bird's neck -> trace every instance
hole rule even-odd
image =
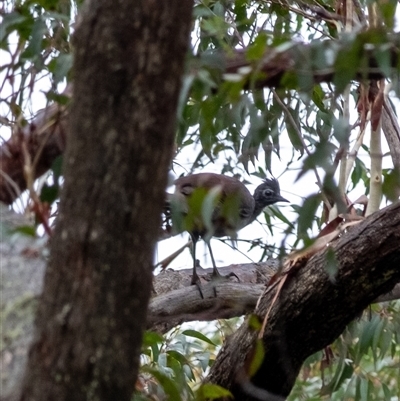
[[[260,215],[263,210],[265,206],[256,202],[255,201],[255,206],[251,217],[250,220],[249,224],[255,220]]]

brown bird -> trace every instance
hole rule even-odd
[[[169,203],[174,232],[189,231],[193,244],[193,268],[192,283],[198,286],[201,296],[203,297],[199,278],[196,271],[197,264],[196,259],[196,245],[200,237],[207,243],[213,266],[212,278],[222,277],[217,269],[211,247],[210,240],[212,236],[217,237],[229,236],[234,238],[237,232],[255,220],[265,207],[280,201],[289,202],[280,195],[280,188],[277,179],[265,179],[263,183],[257,187],[253,195],[249,191],[244,184],[237,179],[219,174],[209,173],[198,173],[179,178],[175,181],[175,192],[169,197]],[[229,276],[237,276],[233,272]]]

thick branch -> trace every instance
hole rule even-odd
[[[209,321],[224,318],[229,318],[243,315],[253,311],[257,301],[270,277],[275,273],[278,266],[278,260],[273,260],[266,263],[233,265],[219,268],[221,274],[226,275],[232,271],[239,277],[240,283],[236,279],[206,282],[210,279],[212,268],[200,270],[199,275],[202,280],[202,288],[204,299],[202,299],[196,286],[190,286],[192,269],[187,269],[178,271],[168,270],[156,276],[154,282],[154,287],[157,295],[150,301],[148,319],[148,329],[164,333],[181,323],[196,320],[204,320]]]
[[[220,70],[224,74],[237,74],[243,76],[245,87],[249,89],[267,87],[286,87],[287,84],[281,82],[284,75],[289,73],[294,75],[298,81],[306,81],[312,84],[327,82],[335,82],[336,76],[342,74],[337,69],[336,64],[337,60],[346,56],[350,45],[347,37],[342,40],[323,41],[318,40],[307,44],[294,42],[283,50],[271,48],[267,50],[262,58],[252,63],[248,61],[247,50],[238,50],[233,56],[221,57],[220,64],[224,67]],[[360,53],[357,59],[361,68],[354,69],[354,75],[350,79],[361,81],[368,79],[378,80],[384,78],[389,78],[380,67],[375,54],[381,48],[378,44],[377,48],[369,46],[370,34],[375,36],[375,32],[360,32],[357,37],[351,39],[361,47]],[[396,74],[398,67],[398,47],[400,40],[400,35],[394,35],[389,43],[386,43],[393,74]],[[319,60],[318,66],[311,60]],[[229,75],[224,77],[229,79]],[[302,88],[309,90],[310,88]]]
[[[347,324],[380,295],[391,290],[400,279],[400,247],[400,202],[374,214],[341,237],[332,247],[336,256],[338,272],[334,278],[330,278],[325,269],[326,261],[324,253],[315,255],[306,265],[290,273],[275,305],[272,309],[262,340],[265,354],[262,364],[255,376],[251,378],[251,383],[257,387],[285,397],[289,394],[302,364],[308,356],[328,345],[341,334]],[[242,383],[249,381],[245,367],[258,333],[250,331],[246,321],[224,346],[211,370],[208,380],[230,389],[238,400],[255,400],[256,398],[244,393]],[[266,290],[255,312],[263,320],[277,291],[277,285]]]

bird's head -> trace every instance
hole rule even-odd
[[[271,205],[278,202],[290,202],[286,199],[280,195],[280,189],[279,182],[274,178],[271,179],[265,179],[264,182],[257,187],[254,193],[254,198],[256,206],[256,209],[262,209],[267,206]]]

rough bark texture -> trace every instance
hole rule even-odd
[[[153,248],[157,236],[164,191],[173,146],[176,109],[189,33],[192,5],[190,1],[167,0],[162,2],[143,0],[102,0],[87,3],[75,36],[74,88],[66,153],[64,158],[65,180],[56,228],[51,243],[51,253],[45,277],[43,294],[38,307],[36,335],[29,356],[21,400],[130,400],[137,375],[142,332],[145,327],[146,312],[151,290]]]
[[[338,272],[334,279],[330,279],[325,269],[325,253],[320,253],[311,258],[306,265],[290,273],[276,303],[272,308],[262,340],[265,353],[262,364],[256,374],[250,380],[247,374],[246,367],[250,360],[254,344],[258,334],[248,328],[247,322],[231,337],[220,352],[207,380],[232,390],[236,400],[257,400],[256,393],[264,390],[276,395],[286,397],[290,392],[302,364],[308,356],[328,345],[341,334],[347,324],[379,295],[391,290],[400,279],[400,202],[391,206],[374,214],[342,236],[333,247],[338,265]],[[277,290],[277,286],[267,289],[255,311],[262,322]]]

